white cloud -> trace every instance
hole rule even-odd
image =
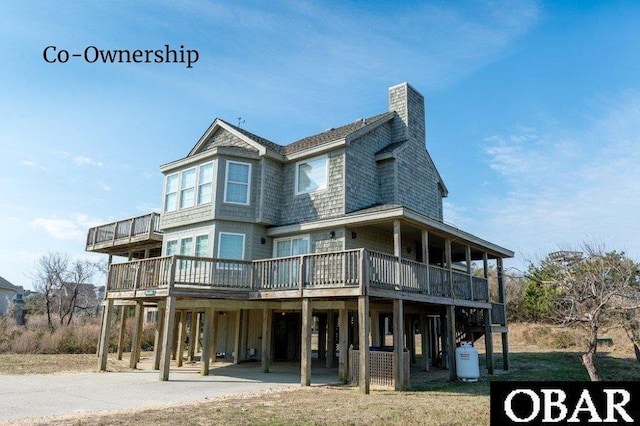
[[[86,237],[88,229],[99,224],[103,223],[103,221],[89,216],[83,213],[72,213],[70,217],[60,218],[56,217],[50,218],[37,218],[32,221],[31,225],[37,228],[43,229],[49,235],[57,239],[64,240],[82,240]]]
[[[101,186],[104,191],[111,191],[112,189],[113,188],[109,185],[104,183],[100,183]]]
[[[24,160],[20,162],[20,164],[26,167],[35,167],[36,165],[36,163],[32,161],[28,160]]]
[[[629,96],[601,105],[600,117],[591,121],[591,125],[571,134],[557,128],[520,131],[510,135],[488,137],[485,151],[490,167],[506,179],[508,189],[504,195],[492,198],[484,208],[487,218],[485,224],[491,227],[491,235],[501,235],[505,245],[528,257],[555,250],[559,246],[576,246],[582,242],[601,241],[611,248],[627,251],[631,256],[638,257],[640,250],[638,238],[640,222],[640,136],[637,132],[637,125],[640,121],[640,102],[637,97]]]
[[[101,167],[104,165],[103,162],[94,160],[92,158],[84,156],[76,156],[73,160],[76,165],[81,166],[88,165],[92,166]]]

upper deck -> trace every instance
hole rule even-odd
[[[156,213],[152,213],[144,215],[130,218],[90,228],[88,232],[86,244],[86,251],[112,254],[117,255],[129,256],[133,258],[140,258],[160,255],[161,251],[163,235],[159,230],[160,218],[160,214]]]

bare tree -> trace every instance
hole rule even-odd
[[[40,257],[36,263],[32,278],[34,282],[34,287],[42,294],[49,327],[53,330],[53,315],[57,312],[59,325],[70,324],[76,309],[86,309],[90,307],[79,304],[80,287],[88,283],[96,271],[96,264],[85,260],[70,261],[68,255],[55,252],[51,252]]]
[[[576,252],[567,252],[571,256],[552,255],[543,261],[542,266],[545,270],[545,275],[555,290],[555,303],[552,315],[563,324],[576,324],[584,327],[588,330],[587,345],[582,361],[592,381],[600,381],[600,375],[595,362],[598,343],[598,333],[604,327],[614,325],[624,325],[622,318],[626,318],[630,313],[640,308],[638,304],[638,295],[640,291],[640,277],[639,266],[623,253],[614,251],[605,253],[602,248],[584,245],[583,250],[585,256],[576,256]]]

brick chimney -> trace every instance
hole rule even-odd
[[[396,142],[412,139],[416,140],[422,144],[425,144],[425,115],[424,96],[411,86],[405,82],[389,88],[389,110],[394,111],[399,115],[393,121],[392,125],[393,129],[393,141]]]

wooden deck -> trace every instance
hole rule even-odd
[[[248,261],[191,257],[178,255],[153,258],[111,265],[107,282],[107,297],[116,299],[131,298],[159,298],[167,296],[251,300],[280,299],[354,297],[364,295],[429,303],[500,310],[493,315],[498,324],[504,324],[504,305],[490,303],[487,279],[454,270],[398,258],[393,256],[364,249],[353,250]]]
[[[150,251],[159,252],[162,246],[163,233],[159,231],[160,216],[157,212],[130,218],[91,228],[88,232],[86,244],[86,251],[113,254],[119,254],[126,255],[133,252],[139,252]]]

